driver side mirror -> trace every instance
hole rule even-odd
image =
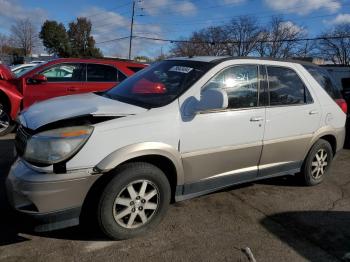
[[[202,90],[200,101],[193,97],[188,98],[185,102],[184,105],[184,112],[186,116],[192,116],[198,113],[203,112],[216,110],[225,109],[228,107],[228,97],[227,92],[221,89],[207,89],[203,91]]]
[[[39,83],[37,84],[43,83],[48,81],[46,76],[41,74],[37,74],[35,75],[31,78],[28,80],[32,83]]]

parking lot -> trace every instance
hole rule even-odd
[[[133,261],[147,260],[158,261],[249,261],[242,249],[247,247],[251,249],[257,261],[339,261],[350,252],[350,150],[343,150],[334,163],[331,174],[324,183],[316,187],[302,187],[294,177],[277,178],[243,185],[205,196],[172,205],[164,221],[156,230],[141,238],[117,242],[109,241],[89,232],[84,232],[78,227],[42,234],[33,233],[25,227],[27,221],[22,221],[13,216],[6,203],[4,182],[12,161],[13,143],[13,134],[0,139],[0,261],[103,261],[122,261],[126,259]]]

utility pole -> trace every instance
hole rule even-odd
[[[133,33],[134,20],[135,8],[135,0],[133,0],[132,10],[131,25],[130,31],[129,46],[129,55],[128,57],[130,61],[131,58],[132,45]]]

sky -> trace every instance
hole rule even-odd
[[[252,15],[257,17],[260,25],[266,24],[272,16],[281,16],[287,21],[308,32],[311,37],[315,36],[337,24],[344,23],[350,23],[350,0],[208,0],[135,0],[135,18],[134,35],[166,39],[175,39],[186,38],[194,31],[210,26],[221,25],[233,18],[243,15]],[[93,35],[99,48],[103,51],[104,55],[127,58],[129,39],[113,40],[129,36],[132,7],[132,0],[61,0],[57,1],[51,0],[0,0],[0,33],[9,34],[11,26],[18,19],[29,18],[39,30],[45,19],[60,21],[66,25],[80,16],[86,16],[91,20],[93,27]],[[141,55],[155,57],[169,50],[173,44],[166,42],[156,41],[134,38],[132,56]]]

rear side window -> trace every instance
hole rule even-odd
[[[326,92],[334,99],[338,99],[342,98],[341,92],[340,91],[335,81],[332,77],[327,71],[327,70],[314,66],[312,66],[304,65],[304,67],[313,77]]]
[[[268,82],[269,86],[270,106],[291,105],[296,105],[301,104],[312,103],[312,98],[304,83],[295,71],[291,69],[282,67],[267,66]]]
[[[87,81],[90,82],[120,82],[126,78],[119,70],[111,66],[96,64],[88,64],[87,67]]]

